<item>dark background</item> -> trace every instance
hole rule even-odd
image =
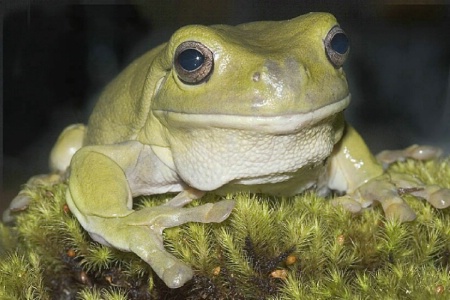
[[[353,97],[351,105],[345,114],[365,138],[374,153],[384,149],[402,148],[414,143],[440,145],[450,154],[450,6],[421,0],[422,5],[409,5],[408,1],[397,1],[396,5],[365,1],[291,1],[285,0],[253,1],[193,1],[110,1],[106,4],[91,1],[88,5],[81,1],[26,1],[10,0],[2,3],[2,67],[3,115],[2,190],[0,197],[0,209],[4,208],[30,176],[47,172],[47,158],[52,145],[63,128],[72,123],[85,122],[102,87],[136,57],[167,39],[180,26],[194,23],[205,24],[225,23],[232,24],[261,20],[278,20],[292,18],[311,11],[327,11],[334,14],[351,39],[351,56],[345,67]]]

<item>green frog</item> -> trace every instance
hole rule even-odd
[[[53,149],[50,160],[52,169],[68,177],[67,204],[71,211],[94,240],[106,245],[135,253],[150,265],[157,275],[171,288],[180,287],[193,277],[192,269],[163,249],[163,229],[191,222],[223,222],[233,210],[234,201],[227,200],[185,208],[186,204],[208,192],[225,193],[242,190],[277,195],[293,195],[315,187],[321,193],[331,190],[346,193],[331,202],[356,213],[376,202],[381,204],[387,218],[397,218],[401,221],[412,221],[416,215],[398,194],[398,187],[407,188],[440,209],[450,205],[450,190],[441,188],[425,186],[416,179],[403,176],[392,178],[384,174],[383,167],[370,152],[361,137],[344,119],[343,112],[351,101],[347,81],[342,67],[349,54],[349,39],[333,16],[327,13],[310,13],[290,20],[246,23],[236,26],[217,25],[208,27],[196,25],[183,27],[174,33],[168,42],[155,48],[136,60],[107,86],[95,107],[87,125],[74,124],[63,132]],[[173,199],[160,206],[133,210],[133,196],[178,192]],[[384,153],[382,157],[390,162],[407,157],[422,159],[436,156],[435,148],[415,146],[402,151]],[[11,211],[25,207],[28,200],[20,193],[9,207]]]

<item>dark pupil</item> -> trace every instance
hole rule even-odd
[[[193,71],[200,67],[203,63],[205,59],[205,58],[202,53],[197,50],[193,49],[187,49],[180,53],[178,57],[178,61],[181,67],[187,71]]]
[[[335,51],[341,54],[345,54],[347,52],[349,45],[349,41],[347,37],[344,33],[336,33],[331,40],[331,48]]]

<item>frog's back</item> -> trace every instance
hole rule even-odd
[[[138,58],[125,69],[110,83],[107,86],[99,98],[89,119],[87,132],[83,143],[84,145],[105,144],[112,144],[135,139],[139,131],[144,125],[147,119],[156,82],[152,82],[151,72],[155,58],[158,54],[163,46],[163,44]]]

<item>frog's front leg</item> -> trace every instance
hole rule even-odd
[[[394,218],[403,221],[410,221],[415,219],[416,215],[400,196],[396,186],[384,172],[381,165],[376,161],[375,157],[371,154],[362,138],[351,126],[347,124],[344,135],[334,149],[329,161],[328,170],[329,177],[328,186],[332,189],[342,191],[346,191],[346,195],[333,200],[333,204],[337,204],[342,205],[349,210],[353,212],[357,212],[366,207],[370,206],[375,202],[379,202],[382,206],[385,213],[386,217],[390,219]]]
[[[95,240],[122,250],[134,252],[149,264],[160,278],[172,289],[181,286],[192,277],[192,269],[167,252],[163,246],[162,231],[166,228],[177,226],[189,222],[220,222],[228,217],[234,205],[233,201],[222,201],[214,204],[210,203],[196,207],[188,208],[181,207],[203,193],[192,190],[184,191],[172,201],[158,207],[144,208],[136,211],[132,209],[132,196],[144,191],[144,185],[151,185],[146,193],[169,191],[173,186],[178,184],[168,168],[159,161],[150,147],[136,142],[129,142],[117,145],[91,146],[82,148],[74,157],[71,164],[71,171],[67,193],[67,203],[82,225]]]

